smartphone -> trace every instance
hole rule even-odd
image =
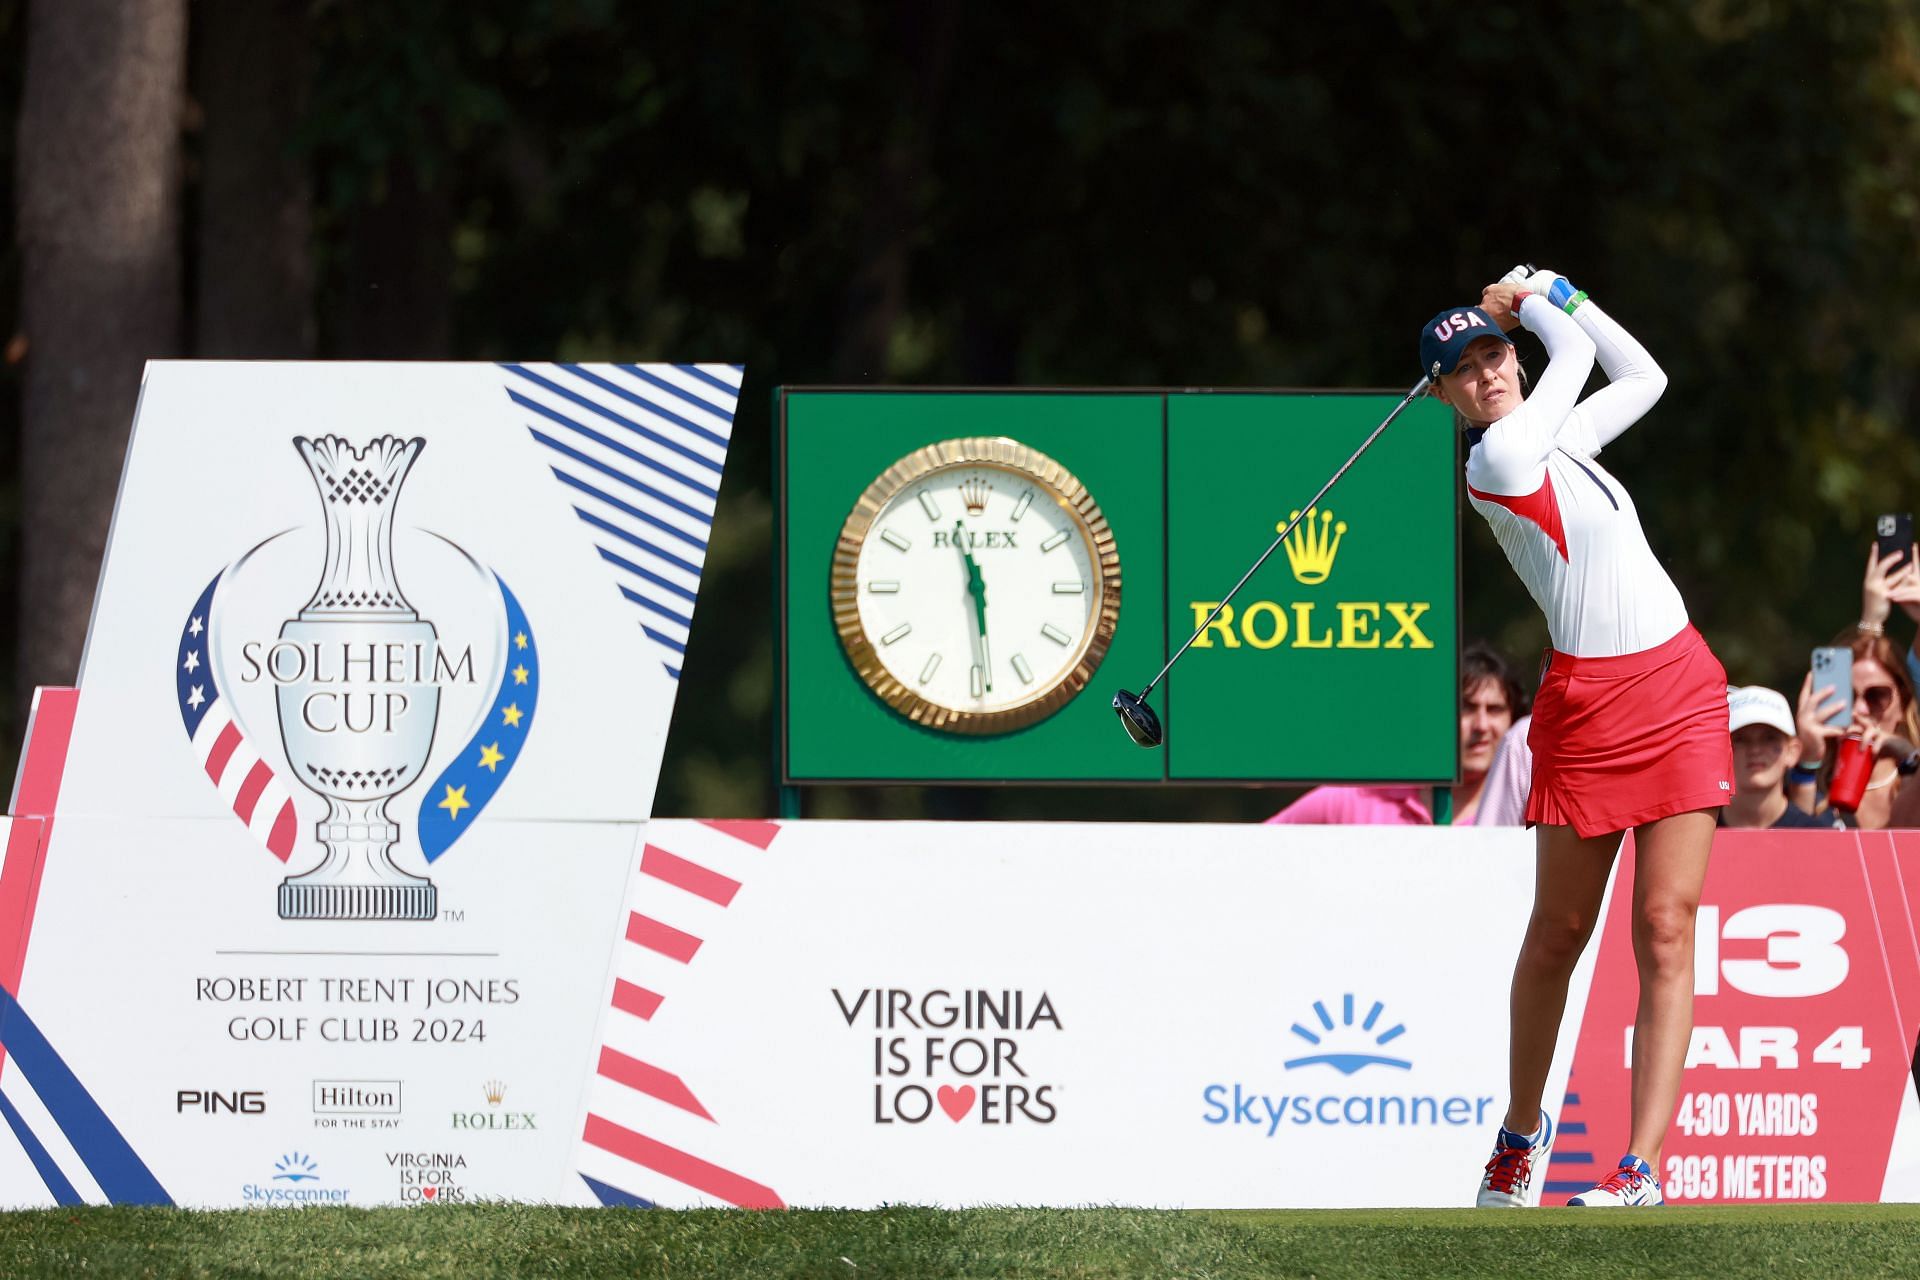
[[[1890,555],[1898,554],[1903,558],[1892,567],[1893,571],[1904,569],[1911,558],[1914,541],[1914,526],[1912,512],[1882,514],[1876,520],[1876,555],[1882,562]]]
[[[1837,698],[1840,704],[1839,709],[1826,717],[1825,724],[1846,730],[1852,722],[1853,694],[1851,684],[1852,650],[1845,647],[1821,647],[1813,650],[1811,658],[1812,688],[1816,695],[1822,687],[1832,686],[1833,692],[1820,700],[1819,705],[1826,705]]]

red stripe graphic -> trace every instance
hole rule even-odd
[[[1544,477],[1539,488],[1527,495],[1501,495],[1482,492],[1468,485],[1469,492],[1474,498],[1504,507],[1520,518],[1535,524],[1545,533],[1558,550],[1563,562],[1570,559],[1560,511],[1550,475]]]
[[[740,882],[649,844],[644,847],[641,872],[722,906],[728,906],[741,887]]]
[[[758,820],[703,820],[701,824],[764,850],[769,847],[781,829],[778,823]]]
[[[787,1207],[772,1189],[665,1144],[646,1137],[593,1114],[588,1115],[582,1139],[589,1144],[740,1208],[775,1209]]]
[[[603,1045],[597,1069],[600,1075],[710,1121],[714,1118],[695,1097],[680,1077]]]
[[[36,691],[18,782],[14,815],[50,817],[54,815],[77,710],[78,690],[69,688],[41,688]]]
[[[690,962],[701,945],[700,939],[636,912],[630,915],[626,936],[629,941],[684,963]]]
[[[78,690],[68,688],[41,688],[36,691],[19,769],[14,817],[4,871],[0,873],[0,984],[17,995],[37,905],[37,899],[77,710]],[[0,1050],[0,1066],[4,1066],[4,1052]]]
[[[611,1003],[613,1007],[642,1019],[651,1019],[663,1001],[662,995],[622,979],[617,978]]]
[[[267,847],[282,863],[287,861],[294,846],[297,834],[297,814],[291,799],[283,803],[268,838]]]
[[[229,759],[242,740],[242,735],[237,723],[229,721],[220,733],[206,762],[206,771],[216,784],[220,781]]]
[[[263,759],[255,762],[245,779],[233,805],[233,810],[243,823],[251,823],[254,806],[272,778],[272,772]]]

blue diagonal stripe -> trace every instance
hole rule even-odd
[[[0,1113],[16,1137],[56,1203],[62,1206],[78,1206],[85,1202],[66,1177],[45,1147],[27,1125],[25,1119],[4,1095],[0,1093]]]
[[[712,522],[711,516],[689,505],[662,493],[656,489],[585,454],[536,429],[529,428],[535,439],[567,457],[621,482],[653,499],[682,512],[710,526]]]
[[[664,668],[673,679],[678,680],[681,678],[681,669],[668,664],[663,664]]]
[[[10,992],[0,986],[0,1040],[109,1201],[116,1204],[173,1204],[171,1198]]]
[[[675,368],[686,374],[707,383],[730,397],[738,398],[741,388],[732,384],[693,365],[685,364],[675,364]],[[732,365],[727,367],[734,369],[736,373],[743,373],[743,366]]]
[[[563,483],[602,501],[626,514],[666,532],[695,547],[704,555],[708,547],[708,542],[675,526],[670,522],[626,503],[594,487],[588,483],[556,467],[552,469],[555,476]],[[541,433],[533,432],[537,439]]]
[[[623,372],[679,400],[730,421],[734,415],[718,406],[705,401],[692,392],[666,380],[638,365],[623,364],[616,366]],[[726,437],[674,413],[665,406],[647,398],[620,391],[609,384],[609,388],[656,413],[673,421],[687,431],[723,448],[729,443]]]
[[[636,592],[622,584],[618,589],[628,600],[689,630],[691,626],[691,619],[680,614],[655,601]]]
[[[650,1209],[655,1207],[653,1202],[611,1186],[582,1173],[580,1176],[604,1207],[620,1207]]]
[[[662,463],[644,452],[632,448],[556,410],[510,390],[509,397],[516,403],[610,450],[711,500],[717,497],[717,491]],[[693,507],[682,507],[691,514],[703,514]],[[674,505],[681,506],[680,500],[674,499]]]
[[[691,574],[697,579],[701,572],[700,566],[680,558],[648,541],[581,508],[575,507],[576,512],[582,520],[645,551],[651,555]]]
[[[696,593],[670,580],[636,565],[604,547],[595,546],[597,551],[603,559],[638,576],[655,585],[682,597],[692,604],[696,599]]]
[[[564,369],[601,389],[678,426],[690,434],[724,449],[728,443],[725,437],[686,418],[658,400],[636,392],[575,365],[561,365]],[[687,403],[730,420],[732,415],[644,371],[640,366],[623,364],[616,367],[632,376],[665,390]],[[719,463],[710,463],[718,469]]]
[[[686,653],[686,646],[666,635],[642,623],[642,630],[648,637],[682,655]]]
[[[723,470],[723,464],[707,457],[694,449],[648,428],[611,409],[518,365],[506,365],[507,370],[638,435],[710,469],[717,475]],[[524,398],[510,392],[515,399],[524,402]]]

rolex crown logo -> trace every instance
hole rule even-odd
[[[975,516],[983,514],[988,498],[992,491],[992,486],[983,480],[976,478],[971,478],[957,486],[963,502],[969,514]]]
[[[497,1106],[503,1101],[505,1088],[504,1083],[496,1080],[488,1080],[483,1087],[488,1104]]]
[[[1342,539],[1348,527],[1344,520],[1336,524],[1330,511],[1319,511],[1317,526],[1313,517],[1317,511],[1312,509],[1283,543],[1296,580],[1302,584],[1315,585],[1324,582],[1329,576]],[[1296,510],[1290,514],[1289,520],[1299,519],[1301,513]],[[1277,528],[1285,528],[1284,523]]]

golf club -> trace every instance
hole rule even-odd
[[[1160,671],[1138,695],[1122,690],[1114,695],[1112,705],[1128,734],[1136,744],[1148,748],[1158,747],[1164,742],[1164,731],[1160,720],[1146,699],[1174,665],[1214,621],[1226,605],[1292,532],[1297,525],[1311,514],[1317,504],[1403,410],[1430,387],[1430,378],[1423,376],[1312,498],[1282,528],[1273,541]]]

